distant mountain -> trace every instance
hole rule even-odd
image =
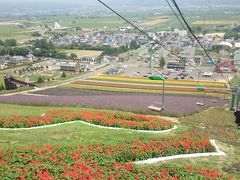
[[[39,1],[31,0],[9,0],[4,2],[0,0],[0,11],[19,10],[62,10],[71,9],[94,8],[98,7],[103,8],[97,0],[43,0]],[[129,9],[144,8],[163,8],[167,7],[166,0],[121,0],[123,1],[115,0],[101,0],[116,8],[124,8]],[[182,8],[185,7],[210,7],[208,6],[215,7],[219,7],[223,6],[230,7],[240,7],[240,0],[175,0]]]
[[[212,6],[240,6],[240,0],[176,0],[176,2],[180,5],[185,7],[194,6],[209,6],[209,4]],[[162,6],[166,5],[166,1],[164,0],[131,0],[119,1],[121,2],[114,0],[105,0],[105,2],[109,2],[114,5],[121,5],[140,6],[158,6]]]

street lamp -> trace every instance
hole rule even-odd
[[[156,44],[156,42],[150,42],[150,47],[149,51],[150,55],[150,64],[149,65],[150,69],[150,73],[152,74],[152,70],[154,67],[153,63],[154,65],[154,56],[153,58],[154,52],[154,47]]]

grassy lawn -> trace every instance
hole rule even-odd
[[[84,145],[101,143],[110,145],[115,144],[122,144],[133,141],[135,139],[148,140],[152,138],[157,138],[165,136],[163,135],[159,135],[149,134],[147,137],[145,133],[137,133],[129,131],[120,131],[101,129],[87,125],[79,123],[70,124],[61,126],[42,129],[37,130],[19,131],[0,131],[0,139],[1,149],[8,148],[15,148],[19,146],[29,146],[33,144],[36,146],[41,146],[46,144],[57,145],[69,145],[84,144]],[[31,136],[28,135],[31,134]]]
[[[181,118],[180,121],[183,125],[186,125],[190,127],[190,129],[199,131],[204,132],[209,134],[211,138],[218,140],[218,144],[220,144],[221,149],[228,154],[228,158],[219,158],[215,157],[191,160],[187,160],[184,162],[190,162],[196,164],[201,163],[199,164],[215,165],[215,166],[223,169],[229,173],[236,173],[240,176],[240,165],[239,167],[240,161],[240,130],[238,130],[236,125],[234,121],[235,121],[235,117],[234,117],[233,113],[225,109],[228,107],[219,107],[217,108],[211,108],[205,111],[193,115],[185,118]],[[177,163],[181,163],[179,160]]]
[[[163,137],[165,134],[159,134],[157,135],[149,133],[147,137],[145,133],[138,133],[126,130],[127,131],[120,131],[101,129],[87,125],[79,123],[75,123],[73,124],[68,124],[56,127],[51,127],[43,129],[23,131],[0,131],[0,149],[13,148],[20,146],[29,146],[33,144],[36,146],[46,145],[44,144],[59,145],[65,144],[67,145],[84,144],[84,145],[100,143],[109,144],[123,144],[130,141],[130,142],[135,139],[150,140],[148,139]],[[0,113],[2,117],[9,115],[40,116],[47,111],[54,110],[68,110],[77,111],[81,109],[77,107],[62,107],[30,106],[12,105],[4,104],[0,104]],[[184,128],[182,129],[176,130],[176,132],[181,132]],[[31,136],[28,135],[31,134]]]

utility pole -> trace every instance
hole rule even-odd
[[[150,73],[152,74],[152,70],[154,67],[154,47],[156,43],[154,42],[150,42],[150,47],[149,51],[150,55],[150,64],[149,65],[150,69]]]

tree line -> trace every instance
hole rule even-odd
[[[90,50],[103,51],[103,55],[111,55],[116,56],[122,53],[129,51],[130,50],[137,49],[141,46],[136,42],[138,41],[131,41],[130,45],[123,45],[119,47],[115,48],[108,45],[103,45],[93,46],[88,44],[78,43],[72,43],[71,45],[57,46],[52,43],[53,42],[46,40],[48,39],[35,40],[32,45],[33,46],[25,47],[16,47],[17,43],[17,41],[13,39],[9,40],[3,41],[0,41],[0,55],[10,55],[12,56],[17,55],[22,56],[26,56],[31,52],[34,56],[39,57],[50,57],[60,59],[72,59],[77,57],[76,54],[70,54],[70,55],[65,52],[60,52],[59,49],[71,49],[86,50]]]

